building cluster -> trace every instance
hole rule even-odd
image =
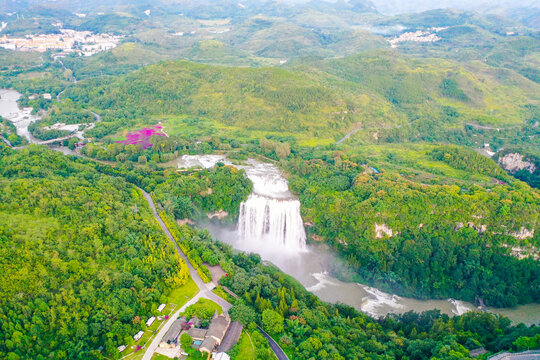
[[[208,329],[199,328],[200,323],[197,318],[193,318],[188,321],[183,317],[176,319],[161,341],[160,347],[165,348],[175,348],[179,346],[180,341],[179,339],[183,332],[187,332],[193,340],[192,347],[215,356],[228,351],[238,342],[243,328],[239,322],[232,322],[228,314],[220,315],[216,313],[210,323]]]
[[[435,42],[441,40],[441,38],[435,34],[439,31],[447,28],[433,28],[429,30],[431,31],[426,31],[406,32],[395,38],[388,40],[390,43],[392,48],[396,48],[399,43],[410,41],[415,42]]]
[[[145,332],[142,330],[133,335],[133,339],[138,342],[143,336]],[[145,323],[148,328],[155,322],[156,318],[155,316],[151,316]],[[117,349],[120,353],[127,349],[127,345],[122,345],[117,347]],[[165,309],[166,305],[167,304],[160,304],[157,311],[161,312]],[[158,317],[158,320],[163,321],[164,317],[159,316],[161,317]],[[165,318],[169,318],[167,317],[169,316],[165,317]]]
[[[11,50],[44,52],[48,50],[61,50],[64,55],[68,53],[76,53],[79,55],[90,56],[99,52],[108,50],[117,46],[121,39],[120,36],[105,34],[94,34],[89,31],[79,31],[68,29],[60,29],[58,34],[51,34],[29,35],[19,38],[4,36],[0,37],[0,47]]]

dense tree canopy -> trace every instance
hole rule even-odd
[[[117,354],[115,347],[121,345],[145,325],[139,320],[150,316],[171,288],[186,282],[189,275],[185,263],[180,259],[155,222],[142,195],[135,187],[121,179],[101,174],[90,162],[72,160],[60,154],[40,147],[33,146],[16,152],[0,148],[0,271],[3,275],[0,279],[0,357],[14,359],[81,359],[102,358],[98,348],[103,345],[107,354]]]

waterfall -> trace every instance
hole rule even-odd
[[[300,203],[289,190],[287,181],[282,175],[278,167],[273,164],[263,163],[253,159],[249,159],[243,164],[233,164],[223,155],[183,155],[178,162],[178,167],[183,168],[199,167],[209,168],[220,162],[245,170],[247,177],[253,182],[253,191],[245,202],[241,203],[236,238],[236,246],[246,251],[253,251],[259,253],[263,250],[281,254],[288,253],[293,254],[306,249],[306,236],[300,212]]]
[[[250,248],[264,247],[275,251],[288,250],[304,250],[306,237],[303,225],[303,221],[300,215],[300,202],[295,199],[281,199],[255,194],[251,194],[247,200],[241,204],[238,225],[238,230],[241,242],[248,242]]]
[[[289,190],[287,181],[282,175],[278,167],[272,164],[252,160],[248,166],[244,167],[247,177],[253,182],[253,191],[245,202],[241,204],[238,224],[239,246],[243,248],[258,252],[262,250],[282,254],[286,253],[295,254],[299,251],[306,250],[306,236],[300,212],[300,203]]]

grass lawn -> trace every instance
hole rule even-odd
[[[211,317],[217,310],[218,314],[224,313],[222,307],[218,304],[210,300],[204,298],[200,298],[198,302],[190,306],[186,310],[186,312],[190,312],[189,316],[192,316],[194,313],[200,317],[205,313]]]
[[[236,346],[238,350],[238,354],[234,358],[234,360],[255,360],[255,350],[250,338],[247,332],[243,331],[241,336]]]
[[[158,354],[159,353],[154,353],[153,357],[152,355],[152,360],[170,360],[170,358],[164,355]]]
[[[187,283],[173,290],[172,291],[167,298],[167,303],[172,303],[176,304],[177,308],[179,308],[185,304],[185,303],[199,292],[199,289],[195,283],[190,277]]]
[[[224,299],[230,303],[233,303],[235,299],[235,298],[231,296],[231,295],[224,291],[222,287],[218,285],[218,286],[211,291],[214,292],[214,293]]]

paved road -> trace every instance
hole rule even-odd
[[[92,111],[90,111],[94,116],[96,120],[96,123],[101,121],[101,116],[98,114]]]
[[[487,126],[471,123],[466,123],[464,124],[472,127],[476,129],[495,130],[499,131],[502,130],[506,130],[518,128],[522,127],[519,125],[504,127],[497,127]]]
[[[75,136],[75,134],[73,134],[63,137],[52,139],[44,141],[35,142],[35,144],[41,145],[45,145],[50,144],[57,142],[60,142],[64,140],[70,139],[70,138]]]
[[[268,341],[271,348],[279,360],[289,360],[288,356],[285,353],[279,345],[275,342],[273,338],[265,332],[262,328],[258,327],[258,329],[261,333]]]
[[[151,359],[161,340],[172,325],[175,320],[179,317],[180,313],[184,312],[187,307],[191,305],[196,303],[201,297],[202,292],[200,292],[191,299],[177,311],[171,316],[165,324],[154,338],[153,340],[146,350],[142,360],[151,360]]]
[[[358,129],[355,129],[346,134],[345,136],[336,142],[336,144],[340,144],[342,143],[354,134],[360,130],[362,129],[360,128],[356,128]]]
[[[489,358],[487,359],[492,360],[539,360],[540,358],[540,351],[538,350],[533,350],[531,351],[526,351],[519,353],[509,353],[507,352],[496,355]]]
[[[11,143],[7,139],[0,135],[0,139],[6,143],[9,147],[13,147]]]
[[[180,313],[184,311],[186,307],[196,302],[201,298],[205,298],[213,301],[217,303],[222,307],[224,311],[228,312],[232,305],[211,291],[214,287],[213,283],[205,284],[177,244],[169,230],[157,212],[153,200],[149,194],[140,188],[142,193],[149,205],[157,221],[169,240],[173,243],[179,255],[186,263],[189,269],[190,275],[200,290],[194,298],[193,298],[171,317],[167,323],[163,327],[146,350],[142,360],[150,360],[164,335],[169,328]]]

